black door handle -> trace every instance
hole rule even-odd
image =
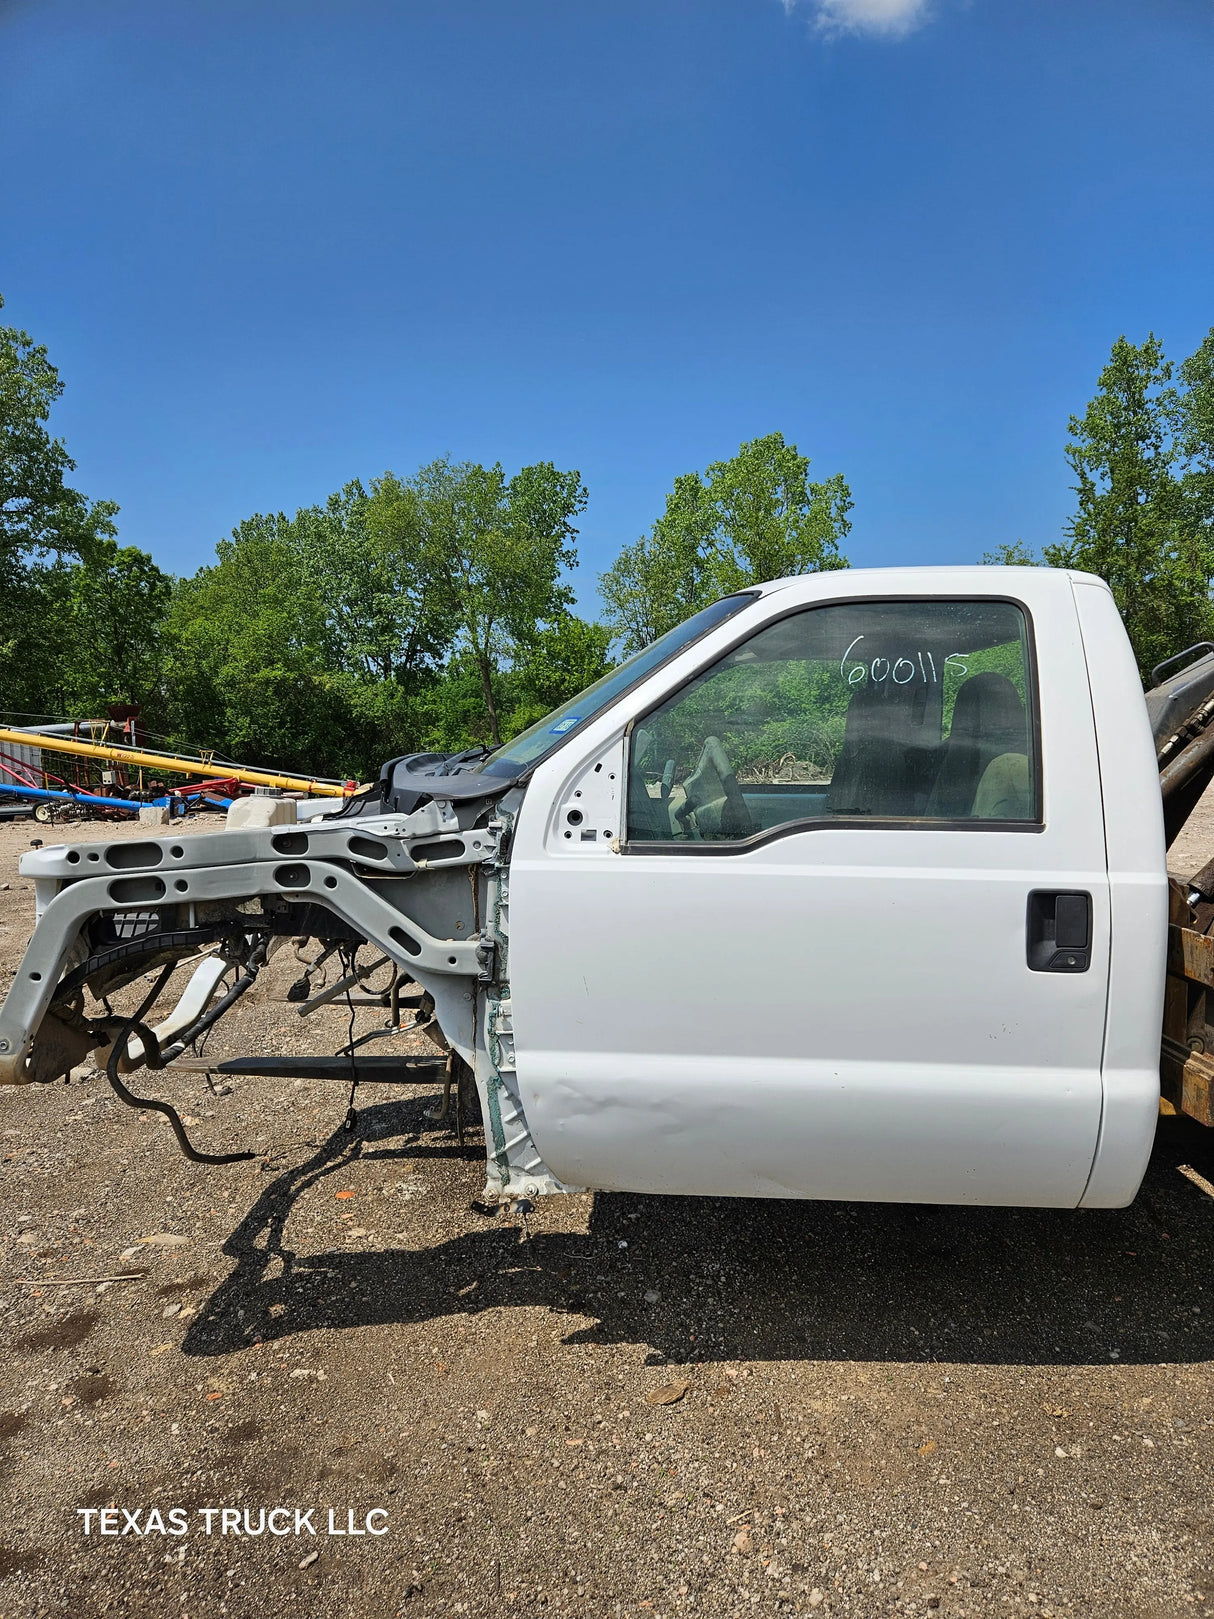
[[[1029,894],[1027,912],[1027,964],[1032,971],[1086,972],[1090,965],[1092,930],[1092,901],[1089,893],[1034,891]]]

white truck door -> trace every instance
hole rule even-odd
[[[510,868],[510,974],[517,1074],[532,1134],[547,1164],[569,1184],[647,1192],[1054,1206],[1079,1204],[1099,1135],[1109,952],[1109,900],[1095,736],[1082,644],[1065,574],[956,569],[971,593],[945,591],[941,572],[891,576],[892,595],[856,597],[857,575],[825,575],[770,593],[714,636],[712,660],[692,674],[695,652],[649,680],[539,767],[521,810]],[[1008,596],[972,592],[978,577]]]

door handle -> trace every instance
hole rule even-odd
[[[1027,915],[1027,963],[1030,970],[1042,972],[1086,972],[1090,966],[1092,931],[1092,901],[1090,893],[1081,892],[1031,891],[1028,898]]]

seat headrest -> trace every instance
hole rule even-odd
[[[992,671],[971,675],[959,688],[955,700],[949,737],[949,742],[981,744],[986,752],[1024,751],[1026,735],[1024,706],[1014,684],[1005,676]]]

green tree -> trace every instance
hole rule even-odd
[[[820,482],[808,479],[809,460],[777,432],[743,444],[734,458],[711,464],[705,472],[680,475],[652,532],[627,547],[599,582],[609,624],[628,653],[638,650],[723,594],[771,579],[847,566],[839,548],[850,529],[851,492],[840,473]]]
[[[418,745],[431,717],[427,699],[454,634],[433,579],[424,572],[415,494],[389,474],[368,492],[355,480],[317,506],[247,518],[218,546],[216,563],[179,585],[167,630],[174,733],[182,742],[216,748],[250,762],[280,760],[307,772],[367,777],[388,756]]]
[[[1214,625],[1209,592],[1214,572],[1214,535],[1210,510],[1208,385],[1211,363],[1210,338],[1182,369],[1183,389],[1177,389],[1160,341],[1152,333],[1141,346],[1119,337],[1099,378],[1098,391],[1081,416],[1071,416],[1067,459],[1076,477],[1077,511],[1067,524],[1065,541],[1044,548],[1047,564],[1098,573],[1110,585],[1143,673],[1178,649],[1211,635]]]
[[[642,649],[720,595],[712,572],[719,518],[700,473],[680,474],[651,533],[624,547],[612,567],[599,578],[599,593],[605,605],[607,621],[626,655]]]
[[[512,706],[502,731],[507,738],[527,728],[555,708],[579,694],[609,671],[614,661],[610,654],[612,632],[605,626],[565,613],[516,644],[508,682],[508,692]]]
[[[14,714],[48,716],[62,713],[68,701],[64,688],[78,653],[87,648],[91,627],[74,616],[70,591],[81,575],[81,564],[71,567],[70,558],[94,561],[103,572],[110,564],[116,506],[111,502],[91,503],[65,481],[75,466],[61,440],[51,437],[45,424],[64,386],[46,351],[20,329],[0,325],[0,689],[0,707]]]
[[[112,539],[98,539],[87,561],[67,570],[65,607],[71,656],[62,670],[62,708],[74,713],[102,713],[108,703],[140,704],[147,719],[156,715],[163,703],[162,632],[173,590],[173,579],[156,565],[149,554],[135,547],[120,547]]]
[[[322,773],[344,768],[341,706],[328,687],[326,607],[309,581],[284,519],[256,515],[240,524],[229,539],[219,542],[216,563],[178,584],[167,622],[168,666],[174,735],[187,745],[216,748],[250,763],[275,761]]]
[[[426,568],[423,530],[415,492],[389,472],[367,493],[357,479],[329,497],[324,506],[301,509],[291,521],[279,515],[277,527],[300,556],[302,576],[326,610],[328,657],[334,668],[383,681],[410,676],[444,656],[455,632]]]
[[[65,482],[65,476],[76,468],[61,440],[52,438],[45,427],[53,402],[63,393],[63,385],[45,347],[34,344],[28,333],[13,327],[0,326],[0,552],[11,557],[48,553],[86,555],[98,539],[115,535],[113,518],[119,508],[112,502],[90,502]]]
[[[103,715],[108,703],[140,703],[145,718],[158,725],[164,714],[165,694],[162,661],[162,632],[174,582],[143,551],[100,537],[90,549],[88,562],[55,558],[42,565],[9,564],[2,594],[8,610],[0,650],[0,704],[10,712],[45,717]]]
[[[1179,368],[1181,387],[1178,407],[1179,445],[1183,462],[1181,484],[1187,524],[1196,532],[1209,537],[1214,527],[1214,331],[1213,327],[1196,351]]]
[[[981,559],[983,564],[999,566],[1041,566],[1041,560],[1024,541],[1018,540],[1011,543],[1005,543],[998,545],[991,551],[986,552]]]
[[[845,479],[838,474],[819,483],[808,480],[810,461],[778,433],[743,444],[735,457],[708,468],[708,495],[720,515],[719,537],[714,548],[713,579],[720,595],[775,578],[846,567],[838,545],[850,530],[851,493]]]
[[[496,688],[502,667],[510,662],[514,648],[566,611],[572,595],[560,576],[576,563],[574,518],[585,506],[587,495],[578,471],[563,472],[548,462],[525,467],[508,480],[499,464],[489,468],[473,463],[453,463],[444,458],[425,466],[405,485],[387,476],[379,481],[371,497],[369,521],[373,529],[381,526],[380,508],[392,504],[406,513],[410,534],[417,527],[415,562],[421,597],[432,602],[439,620],[454,629],[456,649],[469,658],[479,677],[487,738],[495,747],[503,739]]]
[[[68,608],[71,567],[60,560],[49,566],[28,566],[11,553],[0,557],[0,711],[20,722],[59,717],[67,710],[63,687],[74,647]]]
[[[419,683],[409,714],[415,725],[408,745],[392,751],[430,751],[450,753],[485,744],[487,731],[484,695],[480,669],[469,651],[462,647],[450,655],[440,673],[430,681]],[[500,675],[496,683],[500,686],[504,683]]]

